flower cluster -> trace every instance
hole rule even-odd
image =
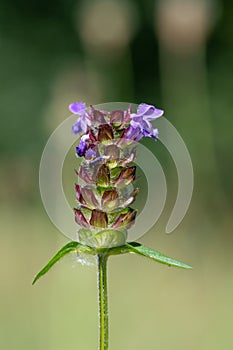
[[[135,142],[139,141],[144,137],[150,137],[156,140],[158,137],[158,130],[153,128],[151,121],[163,115],[163,111],[151,105],[144,104],[140,104],[135,114],[131,112],[130,105],[127,110],[116,110],[112,112],[107,111],[97,110],[92,106],[87,110],[86,105],[81,102],[74,102],[69,107],[71,112],[79,116],[72,128],[73,133],[81,136],[79,145],[76,148],[76,155],[83,158],[79,170],[75,170],[80,183],[75,185],[76,197],[78,203],[78,207],[74,209],[76,223],[82,227],[78,232],[79,241],[83,244],[98,248],[114,247],[125,244],[127,237],[127,230],[134,222],[137,211],[130,206],[134,201],[138,192],[138,188],[133,189],[133,183],[136,177],[136,166],[132,164],[136,155]]]

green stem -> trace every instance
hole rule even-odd
[[[98,350],[107,350],[108,348],[108,307],[107,286],[107,256],[103,254],[98,254],[97,256],[98,270],[98,291],[99,313],[99,346]]]

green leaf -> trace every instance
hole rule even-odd
[[[72,241],[67,244],[57,252],[53,258],[49,262],[35,277],[32,284],[35,284],[36,281],[45,274],[51,269],[53,265],[66,255],[72,252],[74,252],[82,254],[86,254],[95,255],[99,253],[105,254],[109,256],[112,255],[118,255],[122,254],[131,253],[137,254],[151,259],[157,262],[168,265],[168,266],[172,266],[180,268],[191,269],[192,267],[186,264],[179,261],[166,256],[161,253],[150,248],[144,246],[139,243],[135,242],[128,243],[124,245],[110,248],[93,248],[75,241]],[[104,231],[100,233],[104,233]]]
[[[35,284],[36,281],[50,270],[53,265],[66,255],[72,252],[82,253],[87,254],[95,254],[94,250],[91,247],[85,246],[75,241],[71,241],[73,242],[70,242],[60,249],[55,255],[48,263],[35,277],[32,283],[33,284]]]
[[[132,242],[125,245],[128,249],[128,253],[133,253],[149,258],[157,262],[168,265],[168,266],[172,266],[180,268],[188,269],[192,269],[192,267],[186,264],[172,258],[168,257],[161,253],[150,248],[144,246],[136,242]]]

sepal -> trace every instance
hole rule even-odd
[[[111,211],[115,209],[119,206],[119,197],[118,193],[115,189],[113,190],[105,190],[105,192],[103,194],[101,201],[101,203],[103,210],[107,211]]]
[[[80,209],[74,208],[75,218],[75,222],[79,225],[87,228],[88,226],[89,228],[89,223],[87,221],[85,217]]]
[[[95,209],[93,210],[92,211],[90,222],[90,224],[95,227],[106,228],[107,228],[108,224],[108,218],[106,213],[100,210]]]
[[[124,120],[124,112],[121,110],[116,110],[112,112],[110,118],[110,122],[116,129],[120,128]]]
[[[98,132],[98,136],[97,138],[99,142],[104,143],[104,142],[112,140],[114,137],[112,127],[108,124],[102,124],[104,125],[99,125]]]
[[[119,188],[125,187],[126,186],[132,183],[135,179],[136,170],[136,166],[130,166],[132,167],[128,167],[122,168],[122,169],[117,179],[115,180],[114,185],[115,186]]]
[[[110,184],[110,172],[109,167],[105,164],[104,164],[98,169],[97,176],[96,185],[99,186],[104,187],[108,187]]]
[[[112,227],[113,229],[124,228],[130,228],[134,222],[136,217],[137,211],[129,207],[128,206],[127,211],[126,211],[120,214],[117,219],[113,224]]]

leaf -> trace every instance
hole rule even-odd
[[[168,257],[161,253],[150,248],[144,246],[136,242],[132,242],[124,245],[128,248],[128,253],[133,253],[149,258],[157,262],[168,265],[168,266],[172,266],[180,268],[188,269],[192,269],[192,267],[186,264],[172,258]]]
[[[67,244],[58,251],[53,258],[49,261],[47,265],[45,265],[43,269],[36,275],[32,283],[33,284],[35,284],[36,281],[45,274],[51,269],[53,265],[66,255],[72,252],[77,252],[89,254],[94,254],[94,252],[92,248],[83,245],[78,242],[74,241],[72,241]]]
[[[186,264],[179,261],[166,256],[163,254],[150,248],[144,246],[139,243],[135,242],[128,243],[124,245],[111,248],[103,248],[95,249],[88,246],[75,241],[72,241],[67,244],[57,252],[53,258],[49,262],[35,277],[32,284],[35,284],[36,281],[45,274],[51,269],[53,265],[66,255],[72,252],[75,252],[83,254],[88,254],[95,255],[99,253],[105,254],[109,256],[112,255],[118,255],[122,254],[131,253],[137,254],[151,259],[157,262],[171,266],[187,269],[192,269],[192,267]]]

